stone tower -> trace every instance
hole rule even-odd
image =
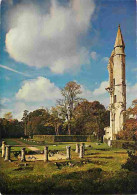
[[[126,108],[126,90],[125,71],[125,45],[123,39],[122,33],[121,32],[120,25],[119,25],[117,34],[115,42],[114,48],[111,54],[108,65],[109,79],[109,87],[105,89],[109,92],[110,96],[110,102],[109,106],[110,114],[110,127],[106,127],[105,130],[105,134],[104,138],[111,140],[115,140],[116,139],[116,135],[119,131],[123,129],[123,125]]]

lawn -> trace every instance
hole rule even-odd
[[[5,141],[7,145],[21,145],[19,143],[14,140],[16,139],[4,139],[4,141]]]
[[[41,161],[22,163],[17,160],[13,154],[11,155],[13,162],[5,162],[0,156],[0,185],[3,193],[16,194],[24,194],[28,193],[43,194],[103,194],[107,193],[111,194],[122,193],[133,193],[137,192],[136,185],[137,174],[133,172],[127,170],[121,169],[121,165],[125,163],[127,159],[127,154],[126,150],[120,149],[113,149],[109,148],[106,144],[97,145],[96,143],[85,143],[86,147],[85,155],[83,159],[79,159],[78,154],[75,153],[75,142],[68,143],[57,143],[49,145],[49,150],[59,150],[66,151],[66,145],[70,145],[72,158],[71,160],[63,160],[53,161],[46,163]],[[43,151],[44,146],[36,146]],[[87,145],[91,145],[91,147],[87,147]]]

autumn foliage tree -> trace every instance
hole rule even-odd
[[[102,140],[104,133],[104,127],[109,126],[109,113],[102,104],[101,105],[98,101],[90,102],[80,97],[81,93],[82,93],[80,85],[73,81],[66,83],[64,88],[61,89],[62,99],[57,100],[57,105],[49,109],[43,109],[45,108],[34,110],[32,113],[27,110],[24,111],[21,123],[23,127],[24,134],[25,136],[40,135],[57,135],[61,134],[84,135],[89,135],[93,134],[99,139],[97,140]],[[7,129],[9,118],[10,120],[12,114],[8,113],[5,115],[8,119],[3,119],[2,124],[3,132],[7,132],[5,126]],[[17,122],[15,122],[15,123],[17,127]]]
[[[124,129],[118,133],[117,138],[119,139],[128,140],[132,140],[137,141],[137,100],[135,100],[132,102],[132,106],[127,110],[126,115],[126,120],[124,124]]]
[[[109,124],[109,112],[107,111],[106,110],[104,106],[97,101],[91,102],[85,101],[83,102],[82,102],[75,108],[74,113],[73,125],[76,134],[94,134],[99,138],[97,139],[102,139],[102,138],[104,134],[104,127],[108,126]]]
[[[12,112],[8,112],[4,114],[4,118],[8,120],[12,120],[13,116],[12,117]]]
[[[28,136],[30,136],[36,134],[54,134],[54,132],[53,127],[45,126],[45,122],[46,124],[50,119],[50,114],[48,110],[49,109],[36,109],[38,110],[34,110],[34,111],[29,113],[28,117],[27,128]]]
[[[123,130],[118,133],[118,137],[119,139],[128,140],[137,140],[137,120],[135,119],[127,119],[124,125],[124,130]]]

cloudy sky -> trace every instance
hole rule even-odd
[[[114,45],[118,26],[120,24],[126,47],[126,69],[127,91],[127,107],[131,105],[132,100],[136,98],[137,90],[137,75],[136,52],[136,15],[136,0],[40,0],[2,0],[1,5],[1,15],[0,54],[0,116],[9,111],[13,112],[14,118],[21,119],[23,110],[27,109],[31,111],[38,108],[54,106],[56,103],[56,99],[60,98],[60,88],[64,87],[67,82],[71,81],[75,81],[81,85],[82,91],[82,97],[87,98],[89,101],[98,100],[107,107],[109,103],[109,97],[105,89],[108,85],[108,75],[107,66],[108,60]]]

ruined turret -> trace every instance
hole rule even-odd
[[[119,25],[117,34],[114,46],[114,48],[109,59],[108,67],[109,77],[109,86],[105,89],[109,92],[110,96],[110,103],[109,107],[110,113],[110,127],[105,128],[105,130],[106,134],[105,134],[104,138],[112,140],[116,139],[116,135],[119,131],[123,129],[124,117],[126,109],[126,91],[125,72],[125,45],[121,31],[120,26],[121,25]]]

